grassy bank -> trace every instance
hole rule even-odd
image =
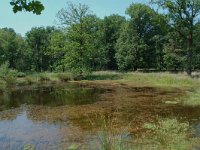
[[[81,83],[87,83],[93,82],[101,84],[102,83],[114,83],[119,84],[136,87],[153,87],[162,88],[167,90],[178,89],[184,90],[186,91],[186,95],[185,96],[181,101],[183,104],[188,105],[195,106],[200,105],[200,80],[197,78],[192,78],[187,76],[187,75],[180,73],[181,74],[163,73],[138,73],[134,72],[124,73],[104,71],[100,71],[102,72],[95,72],[82,78],[81,80],[76,76],[74,76],[70,73],[41,73],[27,74],[29,75],[19,73],[19,75],[12,75],[11,73],[7,73],[7,75],[3,75],[6,77],[1,77],[0,80],[0,88],[2,89],[6,87],[7,86],[12,86],[37,85],[50,83],[57,84],[68,82],[72,82],[77,81]]]

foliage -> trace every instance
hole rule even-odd
[[[9,28],[2,28],[4,29],[0,29],[0,64],[7,62],[9,63],[9,67],[13,69],[16,69],[21,70],[23,67],[23,62],[22,58],[24,58],[23,53],[23,52],[25,49],[25,43],[23,39],[20,35],[16,34],[14,30]]]
[[[83,76],[88,73],[92,71],[91,65],[96,66],[95,62],[98,61],[102,53],[99,53],[97,45],[96,45],[92,43],[96,43],[95,39],[98,35],[98,23],[99,19],[94,15],[89,14],[89,7],[86,5],[78,4],[80,5],[76,5],[69,3],[68,8],[64,8],[59,11],[57,15],[58,18],[63,25],[68,25],[67,32],[66,52],[65,63],[67,68],[76,75],[79,76]]]
[[[192,71],[200,69],[199,32],[200,25],[198,19],[200,11],[200,0],[151,0],[163,11],[156,11],[155,7],[150,7],[150,5],[138,3],[132,3],[125,12],[129,17],[121,16],[117,14],[113,14],[102,19],[91,13],[90,8],[84,4],[79,4],[67,3],[67,7],[61,9],[56,16],[61,26],[59,27],[35,27],[26,33],[25,39],[16,33],[13,29],[7,28],[0,29],[0,65],[9,61],[9,68],[28,73],[48,71],[51,72],[71,72],[80,79],[85,77],[93,71],[112,70],[128,71],[131,70],[153,70],[182,71],[186,70],[190,76]],[[39,15],[43,9],[43,4],[39,1],[12,0],[11,4],[14,8],[15,12],[24,10],[32,12]]]
[[[130,24],[126,23],[123,27],[119,38],[116,45],[117,52],[116,53],[116,58],[119,69],[120,70],[129,70],[133,69],[136,70],[138,69],[140,64],[141,64],[140,53],[142,49],[143,51],[146,47],[146,46],[139,38],[134,28],[130,28]]]
[[[114,15],[107,16],[102,20],[100,32],[101,32],[101,37],[100,35],[99,44],[100,42],[106,54],[105,59],[106,57],[106,64],[105,69],[111,70],[115,70],[118,69],[118,68],[115,56],[117,50],[116,49],[116,44],[118,39],[120,35],[120,31],[122,24],[126,22],[125,18],[122,16],[116,14],[112,14]]]
[[[32,0],[27,2],[26,0],[12,0],[10,3],[10,4],[13,8],[13,12],[16,13],[23,10],[30,12],[32,12],[37,15],[40,15],[43,10],[44,10],[44,6],[43,5],[40,1],[36,0]]]
[[[29,51],[29,59],[30,59],[28,63],[30,63],[29,66],[29,68],[36,70],[38,72],[50,70],[50,66],[51,66],[53,59],[50,57],[53,55],[49,55],[49,47],[51,34],[54,32],[54,27],[45,27],[47,28],[42,27],[38,27],[36,28],[32,28],[31,31],[27,32],[26,35],[26,41],[28,45]],[[33,66],[34,66],[34,68],[30,68]]]
[[[58,74],[57,75],[57,76],[61,82],[67,82],[71,80],[72,80],[72,75],[68,73],[60,73]]]
[[[48,74],[44,73],[40,73],[39,76],[39,81],[41,82],[45,82],[50,81],[50,77],[49,79]]]
[[[9,64],[7,63],[4,64],[0,66],[0,78],[5,81],[8,85],[14,84],[16,81],[16,80],[18,73],[16,70],[13,70],[8,68]]]
[[[180,37],[184,38],[185,42],[187,42],[187,46],[185,48],[187,49],[187,53],[186,54],[187,60],[186,67],[188,75],[191,75],[192,71],[192,62],[193,56],[194,42],[194,38],[195,24],[199,22],[197,20],[200,14],[200,0],[152,0],[152,1],[160,6],[165,10],[167,10],[168,14],[169,22],[173,30],[178,33]]]

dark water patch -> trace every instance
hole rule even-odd
[[[68,85],[59,86],[55,86],[51,85],[47,86],[39,86],[31,88],[16,88],[10,89],[8,88],[0,92],[0,110],[8,109],[13,108],[19,107],[23,104],[31,104],[49,106],[56,107],[54,106],[73,105],[78,105],[91,104],[99,100],[99,94],[103,93],[105,89],[101,89],[96,87],[85,87],[84,85],[76,84],[66,84]]]

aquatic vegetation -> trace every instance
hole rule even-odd
[[[157,124],[151,123],[145,123],[144,128],[148,129],[149,130],[151,134],[147,134],[147,135],[142,137],[143,144],[144,146],[140,146],[144,148],[142,149],[156,149],[175,150],[184,150],[193,149],[196,143],[199,139],[192,136],[192,131],[190,126],[188,122],[181,123],[176,119],[159,119]],[[147,145],[145,144],[146,142],[147,144]]]
[[[128,127],[123,129],[116,129],[115,124],[115,120],[118,118],[111,116],[113,115],[107,116],[101,115],[99,116],[100,126],[101,126],[99,131],[98,136],[99,141],[101,150],[122,150],[126,149],[126,150],[130,149],[131,150],[130,138],[129,136]]]

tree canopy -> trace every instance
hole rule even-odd
[[[200,0],[152,0],[152,3],[159,7],[163,11],[158,11],[149,5],[138,3],[133,3],[127,8],[125,12],[129,17],[125,17],[117,14],[113,14],[100,18],[90,11],[89,5],[81,4],[67,3],[66,7],[60,9],[55,17],[60,24],[56,27],[35,27],[26,33],[25,39],[16,33],[13,29],[7,28],[0,29],[0,64],[8,63],[10,68],[16,69],[22,71],[34,72],[51,71],[67,71],[72,72],[81,78],[92,71],[101,70],[112,70],[129,71],[141,69],[142,70],[177,71],[187,71],[188,75],[191,75],[192,71],[200,69],[200,46],[199,42],[200,38],[199,33],[200,27],[200,23],[198,19],[200,12]],[[44,8],[40,1],[13,0],[11,4],[14,8],[14,12],[23,11],[29,11],[39,15]]]

